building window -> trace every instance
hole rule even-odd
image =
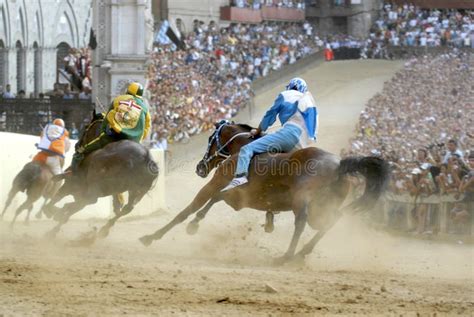
[[[57,76],[56,81],[59,82],[62,77],[61,78],[59,73],[61,69],[62,70],[65,71],[65,58],[69,53],[70,49],[70,45],[64,42],[61,42],[61,43],[57,45],[57,58],[56,62],[57,68],[57,73],[56,71]]]
[[[26,72],[25,50],[21,42],[17,40],[16,44],[16,48],[17,76],[17,92],[22,91],[20,90],[25,90]]]

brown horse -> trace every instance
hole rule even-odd
[[[65,183],[54,197],[45,207],[44,213],[49,217],[53,216],[59,222],[48,234],[53,237],[69,219],[74,214],[88,205],[96,203],[99,197],[113,196],[115,216],[104,225],[99,232],[99,237],[106,237],[110,229],[118,219],[130,213],[134,207],[152,187],[158,175],[158,166],[153,160],[149,151],[143,145],[127,140],[121,140],[109,144],[103,148],[89,154],[81,163],[75,175],[65,174]],[[82,134],[76,147],[86,144],[98,136],[103,122],[102,116],[94,114],[93,119]],[[75,201],[65,204],[63,208],[53,206],[67,195],[72,195]],[[118,195],[128,191],[128,202],[122,209],[122,205],[119,201]]]
[[[28,223],[33,206],[36,201],[43,196],[45,200],[44,203],[54,195],[55,188],[54,184],[50,181],[53,175],[47,166],[37,161],[33,161],[26,164],[19,173],[15,176],[4,207],[1,216],[2,219],[13,199],[20,191],[26,193],[27,197],[26,201],[21,204],[16,210],[14,217],[10,225],[13,226],[17,218],[24,209],[29,210],[25,219],[25,223]],[[41,210],[37,215],[41,215]]]
[[[199,192],[191,203],[169,223],[151,235],[144,236],[139,240],[145,245],[150,245],[152,241],[159,239],[172,228],[194,213],[198,212],[194,219],[188,226],[188,233],[196,232],[199,222],[216,202],[223,200],[236,211],[246,207],[269,212],[293,211],[295,215],[295,228],[289,247],[284,256],[278,259],[280,263],[290,259],[294,256],[299,239],[307,223],[314,229],[318,231],[297,255],[303,257],[310,253],[316,244],[340,217],[342,204],[348,195],[350,187],[348,176],[359,172],[366,178],[366,186],[363,195],[350,205],[357,210],[373,207],[384,190],[389,176],[388,164],[382,159],[375,157],[352,157],[341,160],[335,155],[314,147],[302,149],[291,153],[269,153],[258,155],[252,160],[249,171],[249,183],[225,192],[220,191],[231,181],[236,165],[237,155],[228,156],[231,152],[254,140],[248,137],[251,127],[243,125],[220,123],[210,138],[208,148],[202,161],[197,164],[197,172],[201,177],[206,175],[214,168],[218,167],[213,177]]]
[[[202,178],[206,178],[215,166],[208,164],[218,157],[223,158],[227,158],[232,155],[239,153],[241,146],[249,142],[233,142],[235,138],[247,139],[251,137],[255,140],[261,136],[253,136],[248,132],[238,132],[229,137],[225,135],[221,136],[220,129],[232,122],[226,120],[222,120],[215,124],[215,131],[209,138],[207,149],[203,159],[198,164],[196,168],[196,174]],[[266,221],[264,226],[265,232],[270,233],[274,231],[274,212],[266,212]],[[187,229],[188,233],[193,234],[195,233],[198,227],[199,218],[197,217],[188,225]],[[241,125],[239,126],[244,127],[247,129],[253,129],[247,125]],[[222,145],[222,137],[226,141]],[[212,148],[214,145],[218,150]],[[202,212],[197,214],[201,216]],[[216,162],[220,162],[220,160],[216,160]],[[211,155],[211,152],[215,154]]]

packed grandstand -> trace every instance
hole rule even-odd
[[[149,80],[150,102],[155,111],[154,125],[155,137],[164,130],[169,142],[182,141],[197,133],[210,129],[217,119],[230,118],[246,105],[251,95],[251,82],[317,51],[326,48],[337,49],[341,47],[359,48],[363,57],[378,58],[389,57],[385,50],[388,45],[413,46],[429,47],[433,46],[470,47],[474,46],[474,22],[471,12],[451,10],[423,10],[411,5],[398,6],[386,4],[380,19],[375,22],[367,39],[357,39],[344,34],[320,35],[315,26],[308,22],[300,23],[265,23],[258,25],[247,25],[233,24],[228,27],[220,27],[213,23],[209,25],[197,24],[192,32],[185,37],[186,50],[179,50],[172,44],[155,46],[149,68]]]

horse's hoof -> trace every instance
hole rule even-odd
[[[58,230],[54,229],[53,229],[49,231],[44,235],[45,238],[50,240],[55,238],[57,234]]]
[[[42,217],[42,212],[38,212],[35,216],[36,219],[41,219]]]
[[[274,230],[274,225],[272,224],[270,225],[265,225],[264,228],[265,232],[268,233],[272,233]]]
[[[150,236],[144,236],[140,238],[139,237],[140,242],[145,246],[149,246],[153,242],[153,238]]]
[[[199,228],[199,225],[200,224],[191,222],[187,225],[186,230],[187,234],[192,235],[196,234]]]
[[[278,257],[273,260],[273,264],[275,265],[280,266],[288,262],[292,259],[292,256],[287,255],[285,254],[284,256]]]

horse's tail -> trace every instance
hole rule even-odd
[[[384,160],[378,157],[367,156],[369,157],[349,157],[341,160],[339,168],[339,175],[342,176],[347,174],[360,173],[366,178],[366,184],[364,192],[365,193],[349,206],[357,210],[373,208],[379,198],[386,188],[390,174],[389,164]]]
[[[41,167],[38,163],[34,162],[28,162],[23,168],[16,176],[13,182],[13,189],[14,187],[17,191],[21,191],[24,192],[41,174]]]

